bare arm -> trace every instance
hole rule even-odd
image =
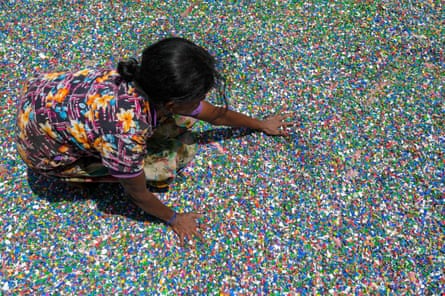
[[[170,225],[175,232],[179,237],[180,245],[184,245],[184,239],[187,238],[191,239],[193,236],[197,236],[198,238],[203,239],[201,234],[197,230],[197,225],[196,220],[202,216],[196,213],[180,213],[176,214],[176,218],[174,218],[175,213],[172,209],[165,205],[152,193],[147,190],[146,183],[145,174],[143,173],[138,176],[131,178],[120,179],[120,182],[130,196],[133,202],[140,208],[149,214],[159,218],[164,221],[171,221]]]
[[[130,196],[133,202],[140,208],[149,214],[155,216],[164,221],[168,221],[174,216],[174,211],[165,205],[152,193],[148,191],[146,185],[145,174],[143,173],[136,177],[132,178],[119,179],[121,184],[122,184],[126,191]]]
[[[203,106],[201,113],[196,118],[210,123],[214,125],[221,125],[233,127],[242,127],[259,130],[269,135],[287,135],[287,132],[280,128],[293,125],[293,122],[284,122],[285,119],[290,118],[290,115],[276,115],[263,120],[257,119],[238,112],[215,106],[206,101],[202,101]]]
[[[235,111],[229,110],[222,107],[217,107],[206,101],[201,102],[203,105],[201,113],[196,117],[199,119],[210,123],[214,125],[221,125],[235,127],[244,127],[254,129],[261,129],[262,124],[261,120],[256,119]]]

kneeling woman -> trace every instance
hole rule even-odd
[[[136,60],[120,61],[117,71],[108,69],[89,69],[73,72],[43,74],[29,81],[19,104],[17,123],[17,145],[19,153],[29,167],[40,174],[57,177],[69,182],[120,182],[135,204],[146,212],[163,220],[178,234],[181,245],[185,238],[202,237],[197,228],[196,220],[201,215],[197,213],[175,213],[147,189],[147,183],[152,186],[165,186],[175,175],[175,171],[185,166],[193,157],[197,148],[188,138],[187,129],[198,119],[212,124],[257,129],[271,135],[279,135],[283,133],[280,127],[290,124],[283,122],[285,116],[276,116],[262,121],[225,108],[213,106],[205,100],[207,93],[213,88],[221,85],[221,78],[215,69],[213,57],[204,49],[187,40],[180,38],[166,38],[144,49],[140,65]]]

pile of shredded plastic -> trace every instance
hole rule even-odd
[[[196,1],[94,1],[0,1],[0,34],[0,160],[0,295],[58,294],[62,295],[167,294],[175,295],[330,294],[350,295],[381,294],[441,295],[444,288],[444,158],[444,76],[444,12],[441,1],[317,1],[313,4],[294,1]],[[188,38],[205,47],[218,58],[218,67],[228,80],[231,108],[261,118],[287,110],[293,112],[296,124],[287,138],[269,137],[260,133],[216,128],[202,122],[195,130],[201,137],[201,149],[192,164],[160,199],[178,211],[198,211],[206,214],[203,220],[205,242],[190,242],[186,248],[180,248],[173,232],[165,225],[143,213],[130,203],[119,185],[102,184],[91,189],[75,189],[29,172],[15,150],[15,105],[20,95],[21,83],[37,72],[78,69],[88,66],[115,66],[120,59],[139,55],[144,47],[164,37],[173,35]]]

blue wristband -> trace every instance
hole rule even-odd
[[[175,211],[173,215],[167,222],[167,226],[168,224],[169,226],[176,220],[177,214]]]

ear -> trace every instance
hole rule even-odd
[[[173,110],[175,106],[175,103],[172,101],[170,101],[164,104],[164,108],[170,112],[171,113],[173,113]]]

